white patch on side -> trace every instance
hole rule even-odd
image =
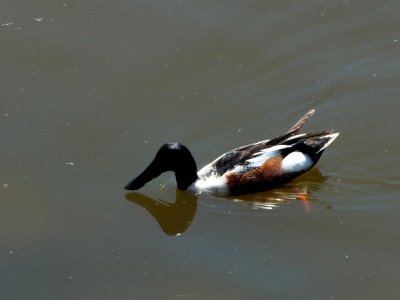
[[[283,172],[293,173],[303,171],[308,169],[314,164],[309,156],[298,151],[294,151],[285,157],[282,161],[282,167],[281,167]]]

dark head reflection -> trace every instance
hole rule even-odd
[[[126,199],[139,205],[146,209],[155,219],[165,234],[172,236],[173,235],[178,235],[184,233],[188,228],[192,222],[197,208],[197,195],[188,192],[177,190],[175,202],[169,202],[161,200],[156,200],[135,192],[129,193],[126,195]]]

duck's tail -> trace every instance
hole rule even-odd
[[[299,134],[289,138],[282,144],[286,144],[297,145],[301,148],[308,148],[308,153],[312,152],[316,155],[321,155],[324,150],[336,139],[339,134],[338,132],[333,132],[333,130],[325,130],[316,132]],[[300,146],[303,145],[303,147]]]
[[[322,151],[326,149],[338,136],[339,134],[338,132],[334,133],[333,130],[328,130],[324,132],[321,132],[318,134],[307,138],[304,143],[309,146],[315,149],[317,149],[316,154],[322,153]]]
[[[267,141],[264,145],[269,147],[280,144],[287,140],[297,136],[299,135],[306,122],[314,115],[315,111],[315,109],[311,109],[285,133],[277,137]]]
[[[290,128],[285,135],[289,133],[292,135],[295,135],[299,133],[307,121],[314,115],[315,111],[315,109],[312,109],[306,113],[303,117]]]

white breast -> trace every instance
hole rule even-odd
[[[229,190],[227,184],[226,178],[223,176],[209,176],[211,177],[204,178],[200,178],[189,187],[189,191],[190,190],[197,192],[207,192],[213,194],[224,196],[229,194]]]

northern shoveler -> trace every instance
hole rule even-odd
[[[136,190],[142,187],[148,182],[157,177],[162,173],[168,171],[174,171],[178,189],[183,190],[204,191],[224,196],[250,193],[262,191],[273,188],[288,182],[308,171],[317,163],[323,152],[335,139],[339,134],[329,130],[310,133],[300,133],[301,129],[310,117],[315,113],[314,108],[306,114],[284,134],[271,140],[266,140],[236,148],[224,154],[197,172],[196,163],[190,151],[184,145],[177,143],[169,143],[162,146],[149,166],[138,176],[124,187],[128,190]]]

